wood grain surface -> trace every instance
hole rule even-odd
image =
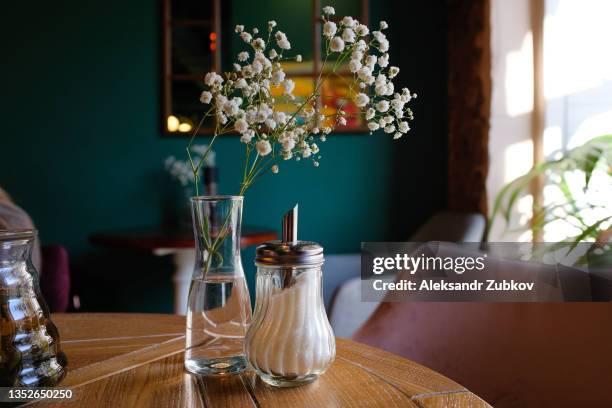
[[[39,401],[25,404],[30,407],[229,407],[233,408],[300,407],[489,407],[487,403],[455,382],[425,367],[387,352],[348,340],[337,339],[337,358],[328,371],[315,382],[301,387],[280,389],[266,385],[251,372],[225,377],[205,377],[188,374],[183,367],[184,330],[185,316],[142,314],[56,314],[51,317],[60,330],[62,346],[69,359],[68,374],[59,387],[73,389],[74,399],[63,401]]]

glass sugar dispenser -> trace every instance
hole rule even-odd
[[[257,276],[256,281],[256,299],[254,316],[245,339],[245,351],[248,363],[265,383],[280,387],[290,387],[308,383],[317,379],[333,362],[336,350],[335,339],[325,311],[322,294],[322,266],[324,261],[323,248],[315,242],[301,241],[297,240],[297,218],[298,210],[297,205],[284,216],[282,241],[271,241],[258,246],[256,253]]]

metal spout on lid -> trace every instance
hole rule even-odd
[[[284,214],[282,224],[282,242],[295,244],[298,240],[298,203],[290,210]]]

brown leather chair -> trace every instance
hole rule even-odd
[[[419,362],[457,381],[496,407],[612,407],[612,394],[609,389],[612,375],[612,303],[461,303],[397,302],[382,303],[369,319],[353,336],[355,340],[384,349]]]

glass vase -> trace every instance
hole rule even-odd
[[[192,198],[192,216],[196,245],[196,260],[189,293],[186,328],[185,368],[192,373],[208,375],[221,375],[241,372],[247,367],[243,349],[244,340],[251,318],[251,303],[240,256],[241,223],[243,196],[205,196]]]
[[[35,230],[0,230],[0,387],[50,387],[59,383],[65,375],[67,363],[66,355],[61,351],[58,331],[50,318],[48,307],[40,292],[38,274],[31,260],[31,254],[36,235]]]

